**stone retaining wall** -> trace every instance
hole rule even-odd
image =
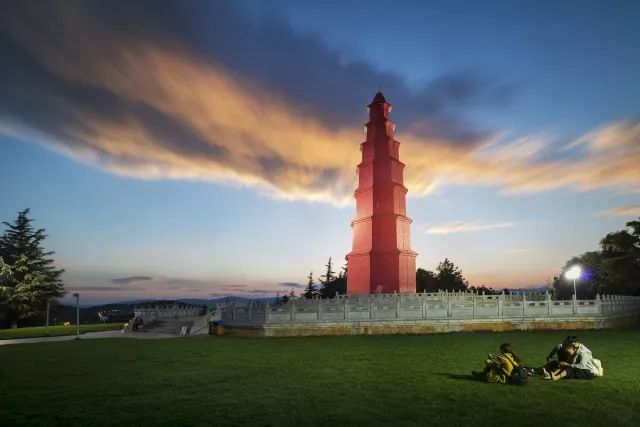
[[[274,337],[312,336],[367,335],[420,334],[458,332],[489,332],[540,330],[582,330],[605,329],[623,327],[640,324],[640,314],[628,314],[616,316],[570,316],[554,319],[533,317],[529,318],[499,319],[469,319],[397,320],[389,320],[326,322],[304,322],[280,324],[231,325],[226,328],[229,333],[235,335]]]
[[[505,295],[486,295],[467,292],[438,292],[418,294],[381,294],[361,296],[338,296],[332,299],[307,299],[297,298],[284,303],[273,304],[257,303],[235,303],[218,307],[216,311],[231,332],[260,336],[349,335],[364,334],[417,334],[462,331],[490,331],[568,329],[603,329],[638,322],[640,314],[640,297],[628,296],[597,296],[592,300],[554,300],[549,293]]]

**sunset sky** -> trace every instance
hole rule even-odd
[[[471,284],[498,288],[544,286],[572,256],[598,247],[599,238],[640,214],[640,3],[635,1],[484,1],[340,1],[127,1],[81,2],[0,1],[0,220],[11,221],[28,206],[37,226],[48,230],[47,249],[53,250],[68,290],[81,292],[84,302],[120,301],[141,298],[210,298],[224,295],[269,296],[301,288],[310,270],[319,276],[329,255],[341,266],[351,246],[354,191],[367,105],[380,88],[391,105],[409,196],[407,208],[418,266],[433,270],[446,256],[459,266]]]

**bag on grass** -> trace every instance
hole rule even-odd
[[[592,360],[593,370],[592,370],[595,376],[603,376],[603,369],[602,364],[600,360],[595,358],[593,359]]]
[[[514,369],[509,377],[509,383],[513,385],[527,385],[528,383],[528,374],[526,369],[522,367],[519,367]]]

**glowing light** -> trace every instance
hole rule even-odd
[[[565,272],[565,277],[570,280],[574,280],[579,279],[582,273],[582,270],[580,266],[576,265],[575,265]]]

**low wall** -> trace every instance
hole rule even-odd
[[[438,292],[419,294],[381,294],[361,296],[338,296],[332,299],[294,299],[282,304],[246,303],[234,303],[219,307],[217,311],[231,332],[261,336],[347,335],[364,334],[417,334],[462,331],[490,331],[564,329],[599,329],[616,327],[637,322],[640,314],[640,297],[626,296],[597,296],[592,300],[555,300],[548,294],[486,295],[469,292]]]
[[[400,320],[390,320],[326,322],[305,322],[281,324],[230,325],[226,327],[227,332],[234,335],[272,337],[317,336],[359,335],[429,334],[434,333],[463,332],[492,332],[515,331],[544,330],[588,330],[617,328],[640,324],[640,314],[631,314],[615,316],[569,316],[555,319],[543,318],[489,319],[458,319],[416,320],[412,321]]]
[[[134,315],[143,319],[144,323],[149,323],[156,320],[190,317],[195,317],[203,315],[204,311],[203,307],[197,306],[183,306],[181,307],[170,307],[138,308],[134,309]]]
[[[244,303],[234,303],[219,308],[222,319],[226,324],[265,324],[280,323],[289,324],[303,322],[334,322],[349,321],[439,319],[506,319],[516,317],[554,318],[572,316],[617,315],[621,314],[640,313],[640,297],[626,296],[598,296],[592,300],[554,300],[549,294],[487,295],[464,292],[439,292],[420,294],[387,294],[360,296],[340,296],[330,299],[311,299],[297,298],[282,304]]]

